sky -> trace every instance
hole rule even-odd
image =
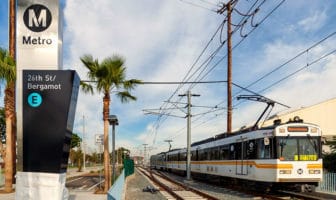
[[[116,114],[120,124],[116,128],[116,147],[124,147],[130,149],[132,155],[144,155],[144,145],[148,154],[152,154],[168,150],[169,144],[164,140],[172,140],[172,148],[182,148],[186,146],[187,130],[186,107],[187,98],[180,96],[190,90],[192,94],[201,95],[191,97],[191,141],[193,142],[217,135],[226,131],[226,126],[227,78],[227,33],[226,12],[220,14],[216,12],[228,0],[122,0],[61,0],[64,24],[63,31],[63,69],[75,69],[82,80],[87,80],[87,72],[80,60],[81,55],[89,54],[101,61],[105,58],[117,54],[124,57],[127,70],[127,79],[135,78],[147,82],[195,82],[191,84],[145,84],[137,86],[131,93],[137,97],[137,101],[124,104],[114,95],[116,91],[111,92],[110,114]],[[310,106],[336,97],[336,57],[335,50],[336,42],[335,1],[298,0],[294,1],[284,0],[265,1],[259,0],[238,0],[232,15],[232,72],[233,116],[232,123],[233,129],[253,124],[267,105],[263,103],[235,99],[239,95],[250,95],[254,92],[286,105],[293,109]],[[74,128],[73,132],[84,138],[87,145],[87,151],[93,152],[99,149],[94,140],[96,134],[103,134],[102,107],[102,93],[92,95],[79,92]],[[0,3],[0,47],[8,49],[8,1]],[[269,115],[289,109],[277,104]],[[3,106],[3,83],[1,83],[0,106]],[[249,14],[245,24],[241,14]],[[153,112],[146,115],[144,110]],[[242,91],[240,87],[249,89]],[[203,82],[222,81],[214,83]]]

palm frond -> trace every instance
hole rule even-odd
[[[94,94],[93,86],[91,84],[81,81],[80,82],[80,86],[83,92],[86,93]]]
[[[134,79],[129,79],[131,80],[127,80],[123,82],[123,85],[126,90],[132,90],[139,84],[143,84],[142,80]]]
[[[80,59],[84,65],[89,71],[88,73],[88,77],[89,79],[94,81],[97,77],[97,72],[99,69],[99,63],[98,59],[93,59],[92,55],[87,54],[83,56]]]
[[[80,59],[85,67],[89,70],[88,74],[88,78],[92,81],[96,81],[96,88],[98,92],[106,93],[107,92],[109,93],[113,90],[111,89],[119,91],[115,94],[118,96],[122,103],[128,102],[132,100],[136,100],[136,97],[132,96],[128,91],[134,89],[137,84],[141,84],[143,81],[135,79],[126,80],[126,73],[125,60],[122,56],[116,55],[105,58],[100,64],[97,59],[93,59],[92,55],[87,54],[81,57]],[[91,89],[87,90],[93,93],[93,87],[90,85]],[[87,89],[87,86],[82,87],[82,89]],[[121,92],[120,90],[126,90]]]
[[[123,92],[119,92],[116,94],[119,99],[120,99],[122,103],[127,103],[131,101],[136,101],[137,99],[136,97],[131,95],[128,91],[121,91]]]
[[[14,59],[10,57],[8,51],[4,49],[0,48],[0,79],[5,81],[8,83],[14,82],[16,79],[16,67]]]

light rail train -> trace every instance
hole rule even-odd
[[[295,188],[301,191],[312,191],[317,184],[322,180],[322,172],[323,168],[321,154],[321,131],[318,126],[309,123],[305,123],[296,116],[294,120],[283,124],[279,121],[275,122],[273,126],[254,130],[242,130],[229,135],[224,133],[201,141],[196,142],[191,145],[191,176],[197,178],[216,179],[220,180],[220,183],[229,184],[235,183],[262,188],[262,190],[269,190],[277,188]],[[185,174],[186,170],[187,151],[184,147],[183,149],[177,149],[151,156],[150,161],[152,168]]]

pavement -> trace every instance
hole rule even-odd
[[[107,194],[94,194],[91,192],[83,192],[73,191],[69,191],[69,200],[107,200]],[[85,169],[87,170],[81,172],[77,172],[77,168],[69,169],[67,171],[67,178],[69,178],[82,175],[88,173],[92,170],[98,170],[97,167],[89,167]],[[6,194],[0,193],[0,200],[15,200],[15,193]],[[1,186],[0,189],[1,191]]]
[[[149,191],[145,192],[143,190],[149,187],[151,188],[155,188],[153,183],[146,177],[143,175],[135,168],[134,173],[126,178],[126,183],[124,191],[125,191],[125,195],[124,193],[125,200],[154,200],[152,199],[158,200],[162,200],[167,199],[159,192],[153,192],[153,193]]]

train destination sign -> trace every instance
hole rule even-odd
[[[64,173],[66,170],[70,146],[73,124],[75,113],[79,83],[79,78],[75,71],[49,70],[23,70],[23,85],[22,83],[23,92],[23,171],[36,172],[59,173]]]

